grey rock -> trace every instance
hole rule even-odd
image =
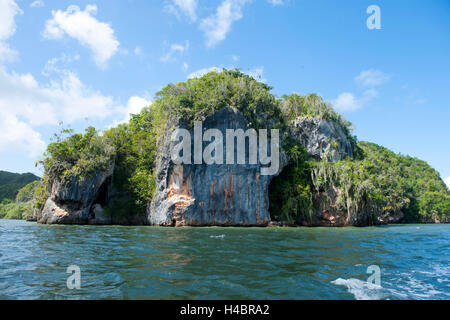
[[[108,225],[112,223],[112,219],[110,215],[106,213],[100,204],[97,203],[91,206],[92,217],[89,221],[90,224]]]
[[[316,160],[321,160],[326,159],[330,161],[336,161],[344,159],[346,157],[353,157],[353,153],[352,146],[343,129],[338,123],[318,118],[300,117],[294,120],[293,120],[290,127],[292,136],[307,149],[308,153]]]
[[[168,124],[156,165],[156,194],[153,201],[148,206],[148,220],[151,225],[172,225],[176,226],[191,225],[267,225],[270,221],[268,191],[269,184],[275,175],[260,175],[261,164],[248,164],[248,151],[246,155],[246,164],[235,164],[231,165],[223,164],[174,164],[170,157],[176,143],[169,140],[173,127],[188,128],[182,122]],[[224,156],[226,148],[225,129],[248,129],[248,123],[240,111],[230,108],[225,108],[207,117],[203,122],[203,131],[212,128],[218,129],[223,133]],[[281,152],[279,169],[276,176],[287,163],[287,157]],[[192,151],[194,143],[194,134],[191,128]],[[203,149],[209,143],[203,142]],[[237,151],[235,147],[235,160]]]
[[[87,224],[92,217],[90,216],[91,212],[91,206],[97,201],[99,201],[98,197],[105,196],[105,191],[100,192],[101,187],[108,188],[108,183],[112,176],[114,168],[114,161],[111,162],[105,171],[101,171],[88,178],[84,178],[72,177],[69,182],[63,183],[58,180],[54,180],[51,184],[50,198],[46,202],[37,223],[48,224]]]

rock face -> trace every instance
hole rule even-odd
[[[366,212],[359,212],[356,214],[349,215],[347,211],[336,204],[337,200],[340,195],[340,191],[336,188],[332,186],[328,190],[314,194],[314,210],[311,219],[303,222],[303,225],[308,226],[320,226],[335,227],[376,225],[397,223],[401,222],[404,217],[403,212],[389,212],[377,217],[375,221],[371,221],[369,218],[370,214]]]
[[[101,205],[106,204],[114,168],[114,162],[111,162],[107,169],[103,172],[99,172],[87,179],[79,179],[75,176],[67,183],[63,184],[59,181],[55,180],[51,185],[50,197],[46,202],[38,220],[39,223],[46,224],[112,224],[112,219],[104,214]]]
[[[35,209],[29,219],[46,224],[106,224],[180,226],[247,226],[290,225],[286,221],[271,222],[269,208],[269,185],[274,177],[278,175],[289,162],[280,145],[279,167],[274,175],[261,175],[261,169],[269,165],[260,165],[260,155],[256,164],[249,164],[249,142],[245,143],[245,164],[236,164],[238,152],[236,144],[234,150],[235,164],[185,164],[177,164],[172,161],[171,157],[180,141],[173,142],[171,138],[174,129],[186,129],[190,134],[191,155],[195,150],[195,130],[180,120],[171,120],[167,125],[159,149],[156,164],[156,190],[154,198],[148,205],[146,215],[142,216],[131,213],[121,217],[110,215],[103,208],[115,194],[113,185],[114,161],[105,170],[85,179],[73,178],[67,183],[52,181],[50,196],[41,212]],[[292,122],[289,130],[292,137],[306,148],[313,159],[318,160],[338,161],[353,156],[352,145],[342,127],[334,122],[321,119],[300,117]],[[377,217],[378,221],[369,221],[369,214],[361,213],[349,215],[347,211],[337,205],[340,191],[332,186],[313,194],[313,208],[309,216],[297,223],[307,226],[343,226],[394,223],[401,222],[404,216],[402,212],[388,213]],[[225,108],[208,116],[202,123],[202,136],[207,129],[218,129],[223,137],[223,156],[226,163],[227,129],[241,129],[245,132],[250,126],[240,111],[230,108]],[[211,142],[202,142],[202,152]]]
[[[261,164],[249,164],[247,151],[245,159],[247,164],[236,164],[232,165],[222,164],[174,164],[171,159],[171,154],[177,142],[170,142],[171,131],[166,131],[165,136],[165,143],[157,161],[156,184],[156,196],[148,208],[148,220],[151,225],[171,225],[175,226],[192,225],[197,226],[204,225],[243,225],[264,226],[270,222],[268,187],[274,175],[261,175]],[[248,129],[248,125],[243,115],[237,110],[225,108],[207,117],[203,123],[203,131],[212,128],[220,130],[224,136],[223,147],[225,156],[226,144],[225,138],[227,129]],[[280,164],[277,175],[287,162],[284,155],[280,154]],[[192,141],[191,145],[194,146],[194,132],[190,129]],[[182,124],[177,122],[176,127],[187,128]],[[209,143],[203,142],[203,149]],[[235,148],[235,160],[237,148]]]
[[[318,118],[299,117],[292,122],[291,127],[291,131],[294,138],[307,149],[308,153],[316,160],[326,159],[330,161],[339,161],[346,157],[352,157],[353,153],[352,146],[343,129],[338,123]]]

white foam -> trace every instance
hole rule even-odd
[[[367,282],[359,280],[354,278],[346,279],[339,278],[331,282],[332,283],[338,285],[347,287],[347,291],[352,294],[353,294],[356,300],[379,300],[383,298],[383,295],[380,288],[369,288]]]
[[[225,235],[224,234],[220,235],[211,235],[210,238],[223,238],[221,239],[225,238]]]

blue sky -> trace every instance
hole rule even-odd
[[[0,170],[41,173],[34,165],[61,121],[79,131],[88,125],[105,128],[126,120],[128,112],[137,112],[143,105],[151,103],[156,91],[168,83],[182,81],[213,68],[238,68],[272,85],[274,95],[316,92],[334,104],[355,126],[354,134],[360,139],[375,142],[393,150],[425,160],[438,170],[443,178],[450,177],[449,123],[450,117],[450,1],[378,1],[226,0],[110,0],[100,1],[0,0],[0,131]],[[365,10],[371,5],[377,5],[381,12],[381,29],[369,29],[365,23],[369,16]]]

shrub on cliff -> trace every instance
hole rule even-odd
[[[37,188],[36,206],[40,208],[48,195],[49,185],[53,180],[68,181],[74,176],[81,178],[105,169],[109,162],[115,161],[113,184],[114,195],[105,208],[112,213],[128,214],[143,213],[155,193],[155,163],[159,142],[169,118],[180,119],[190,125],[196,120],[201,120],[213,112],[229,106],[239,109],[253,128],[280,128],[284,134],[282,144],[284,150],[291,160],[290,164],[270,186],[270,205],[273,218],[295,222],[309,219],[313,210],[314,196],[332,186],[340,190],[336,203],[351,216],[364,214],[374,223],[379,215],[388,212],[404,211],[407,221],[425,221],[448,216],[450,211],[449,192],[437,173],[424,162],[414,158],[397,155],[387,149],[368,143],[357,143],[356,137],[351,136],[351,124],[335,111],[317,95],[300,96],[295,94],[278,99],[270,93],[271,87],[237,70],[224,70],[220,72],[211,72],[201,77],[169,85],[156,94],[156,98],[152,105],[143,109],[141,113],[132,116],[129,122],[108,130],[101,135],[91,126],[84,134],[74,134],[69,130],[64,130],[48,148],[43,162],[45,173],[43,186]],[[300,116],[321,118],[338,123],[343,129],[351,142],[355,158],[332,163],[326,162],[309,162],[303,147],[287,134],[290,121]]]
[[[277,127],[282,126],[281,111],[279,107],[279,101],[270,91],[272,87],[257,81],[250,76],[243,73],[238,70],[224,70],[219,73],[213,71],[199,78],[190,79],[185,82],[181,82],[164,87],[161,91],[157,93],[155,104],[159,107],[166,109],[172,114],[192,124],[194,120],[202,120],[208,115],[227,106],[234,107],[240,110],[249,122],[249,125],[256,129],[260,128]]]
[[[35,196],[37,188],[39,188],[40,187],[42,182],[39,180],[30,183],[18,191],[16,198],[16,203],[23,203],[28,202],[33,200]]]
[[[309,221],[307,213],[311,208],[311,203],[305,200],[309,198],[313,199],[330,188],[338,190],[338,196],[334,200],[337,210],[346,212],[349,219],[364,216],[368,224],[376,224],[380,216],[401,212],[405,214],[405,222],[432,222],[436,220],[444,222],[448,222],[450,218],[450,193],[438,173],[425,162],[415,158],[395,153],[385,148],[372,143],[364,142],[358,142],[359,146],[363,152],[362,159],[350,159],[334,162],[321,161],[315,162],[303,162],[289,167],[272,183],[270,196],[272,213],[275,219],[284,218],[291,222],[298,222]]]
[[[18,219],[16,220],[26,219],[29,214],[30,214],[32,210],[32,206],[31,202],[21,203],[15,203],[10,200],[4,200],[0,205],[0,218],[3,219]]]
[[[353,129],[352,123],[345,119],[342,115],[335,111],[330,103],[323,101],[322,97],[316,94],[309,94],[302,96],[293,92],[293,94],[283,96],[280,105],[281,110],[285,121],[289,123],[299,117],[317,118],[331,121],[341,126],[341,127],[351,144],[355,158],[360,158],[363,153],[357,144],[357,138],[351,134]]]
[[[0,171],[0,201],[7,199],[14,200],[19,190],[23,187],[29,183],[33,181],[39,180],[39,177],[31,173],[27,173],[21,174],[8,172],[4,171]]]
[[[56,135],[56,141],[49,144],[46,151],[44,159],[41,163],[43,164],[46,174],[50,180],[58,179],[64,183],[68,181],[71,177],[75,176],[80,178],[89,176],[98,171],[105,170],[108,164],[114,157],[115,151],[110,141],[106,138],[99,135],[97,130],[93,127],[89,127],[85,130],[85,134],[73,134],[72,130],[66,129],[62,130],[60,134]],[[66,134],[70,136],[65,138]]]

